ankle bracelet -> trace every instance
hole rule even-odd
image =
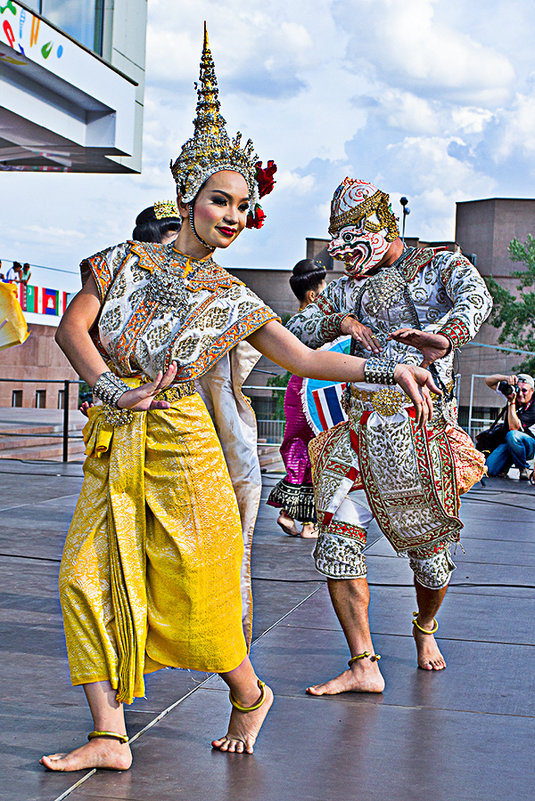
[[[437,618],[433,618],[433,627],[430,631],[425,629],[417,622],[418,612],[413,612],[413,619],[412,623],[418,630],[425,634],[431,635],[437,632],[438,628],[438,623],[436,619]]]
[[[260,697],[256,703],[249,707],[244,706],[237,701],[234,697],[231,691],[229,691],[229,699],[233,707],[239,711],[244,712],[249,712],[254,711],[262,706],[264,702],[266,697],[265,692],[265,683],[260,680],[259,679],[257,683],[260,690]]]
[[[100,737],[107,737],[119,740],[121,743],[125,744],[129,742],[129,738],[128,735],[114,732],[106,731],[99,731],[95,730],[88,734],[88,741]]]
[[[368,651],[366,651],[353,657],[348,661],[348,666],[350,667],[356,662],[365,658],[369,658],[371,662],[378,662],[381,658],[381,654],[372,654]]]

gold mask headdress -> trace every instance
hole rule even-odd
[[[169,165],[183,201],[187,203],[194,199],[202,185],[212,174],[224,170],[236,171],[244,177],[249,191],[250,211],[246,227],[261,227],[265,215],[259,205],[259,198],[271,191],[273,187],[273,177],[276,167],[272,160],[264,170],[250,139],[241,148],[241,132],[232,141],[226,131],[224,119],[220,113],[219,91],[205,23],[203,49],[201,60],[199,81],[196,87],[198,96],[194,134],[183,146],[177,160]]]

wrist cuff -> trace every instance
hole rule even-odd
[[[364,365],[364,379],[367,383],[376,384],[388,384],[392,385],[397,383],[394,377],[394,374],[397,363],[393,360],[386,360],[372,357],[367,359]]]
[[[98,398],[111,407],[118,408],[118,401],[124,392],[131,388],[123,380],[110,371],[107,371],[100,375],[93,388],[93,394]]]

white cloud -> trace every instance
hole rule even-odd
[[[502,110],[497,116],[497,124],[500,130],[496,137],[496,148],[494,152],[494,157],[497,162],[503,161],[514,155],[530,160],[535,156],[535,96],[527,96],[519,94],[510,108]]]
[[[338,18],[345,21],[352,34],[348,55],[357,70],[362,59],[370,60],[374,64],[377,76],[389,84],[399,86],[429,97],[486,105],[505,101],[510,96],[515,78],[515,72],[510,60],[494,47],[485,46],[466,33],[464,29],[457,29],[435,17],[436,0],[358,0],[359,13],[347,17],[347,4],[342,2],[337,4]]]
[[[294,172],[287,170],[276,173],[277,188],[279,192],[282,190],[301,196],[310,193],[314,187],[315,181],[313,175],[307,175],[301,176]]]
[[[203,20],[207,20],[223,110],[231,135],[240,130],[254,141],[260,159],[274,158],[279,167],[275,191],[262,202],[269,219],[260,231],[246,232],[230,250],[217,255],[223,264],[285,265],[303,258],[306,236],[326,236],[330,200],[335,187],[348,174],[369,179],[389,192],[399,214],[398,196],[408,195],[412,210],[408,223],[411,234],[436,239],[453,236],[455,201],[493,195],[532,193],[535,146],[535,109],[532,53],[535,21],[529,0],[487,0],[483,14],[480,4],[456,0],[315,0],[314,4],[290,3],[286,0],[227,0],[202,0],[178,5],[172,0],[150,0],[148,11],[143,175],[42,175],[3,173],[3,236],[1,256],[74,269],[83,256],[129,237],[136,214],[153,201],[172,197],[175,189],[167,166],[191,133],[196,101],[193,85],[198,76]]]

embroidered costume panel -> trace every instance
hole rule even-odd
[[[173,360],[178,364],[177,381],[193,380],[204,374],[235,345],[270,320],[278,319],[277,315],[241,282],[215,263],[210,256],[200,261],[185,257],[169,245],[127,242],[90,257],[81,263],[82,281],[89,273],[95,279],[103,305],[96,334],[99,346],[123,376],[141,374],[152,381],[160,370],[165,371]]]

